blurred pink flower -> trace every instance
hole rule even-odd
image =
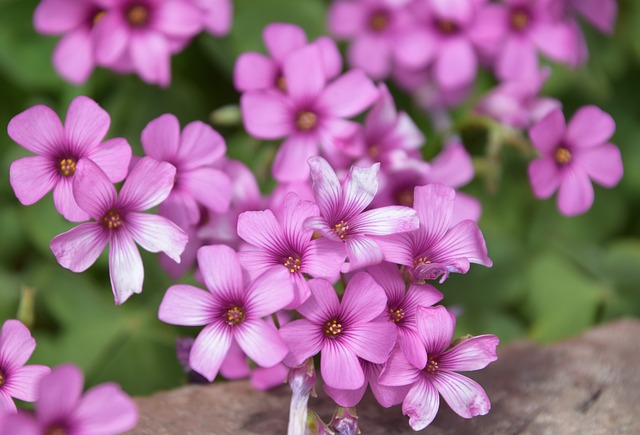
[[[192,0],[204,13],[204,25],[206,30],[211,34],[215,36],[224,36],[229,33],[232,24],[233,16],[233,4],[231,0]]]

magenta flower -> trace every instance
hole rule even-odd
[[[208,125],[198,121],[187,124],[181,134],[179,120],[173,114],[165,114],[151,121],[142,132],[141,141],[145,153],[156,160],[171,163],[176,169],[174,186],[170,194],[160,207],[160,214],[170,219],[184,229],[196,224],[200,221],[200,205],[218,213],[223,213],[228,210],[231,199],[231,181],[224,171],[211,167],[222,159],[226,151],[224,139]]]
[[[56,209],[68,220],[76,222],[88,220],[88,214],[79,207],[73,195],[72,184],[77,165],[82,158],[89,158],[103,170],[111,182],[118,182],[125,178],[131,156],[130,146],[125,139],[117,138],[102,142],[109,128],[110,120],[108,113],[89,98],[81,96],[74,99],[69,106],[64,127],[55,112],[45,105],[34,106],[17,115],[8,124],[8,134],[13,140],[36,155],[19,159],[12,163],[10,170],[10,182],[17,197],[24,206],[34,204],[52,189]]]
[[[234,68],[234,86],[241,92],[271,89],[286,93],[287,83],[283,69],[287,57],[292,53],[308,45],[306,35],[303,29],[296,25],[285,23],[271,23],[263,29],[263,41],[271,58],[257,52],[245,52],[239,56]],[[311,44],[316,47],[319,53],[325,79],[329,80],[337,76],[342,71],[342,59],[335,42],[326,36],[319,38]]]
[[[602,0],[598,1],[588,0],[565,0],[569,7],[573,9],[581,15],[591,24],[599,30],[605,33],[609,34],[613,33],[618,10],[617,0]]]
[[[198,260],[208,291],[187,285],[174,285],[167,290],[159,309],[159,319],[167,323],[188,326],[206,326],[197,337],[190,352],[189,363],[191,368],[213,382],[233,342],[236,341],[240,348],[258,365],[264,367],[271,367],[282,361],[288,352],[287,346],[282,341],[274,325],[262,320],[290,303],[293,298],[292,284],[287,280],[287,271],[279,267],[272,267],[247,286],[239,256],[230,248],[224,245],[202,247],[198,252]]]
[[[206,30],[211,34],[215,36],[224,36],[229,33],[232,24],[233,14],[233,4],[231,0],[192,0],[204,13],[204,25]]]
[[[286,196],[280,224],[271,210],[245,212],[239,216],[237,230],[239,236],[250,245],[239,253],[239,258],[252,279],[255,279],[271,266],[278,265],[285,268],[290,273],[283,280],[293,283],[295,297],[287,309],[295,308],[308,299],[311,293],[308,283],[303,274],[307,274],[316,278],[326,278],[333,282],[336,281],[345,258],[344,247],[325,238],[312,240],[313,230],[304,226],[305,219],[318,215],[318,207],[311,202],[301,200],[293,191]]]
[[[126,432],[134,428],[138,419],[138,412],[134,401],[115,383],[104,383],[91,388],[82,395],[84,381],[82,371],[73,365],[67,364],[55,368],[40,381],[38,391],[39,398],[36,404],[35,415],[21,413],[5,417],[0,433],[5,434],[37,435],[48,434],[72,434],[85,435],[92,434],[115,435]]]
[[[365,381],[364,373],[358,358],[377,364],[384,364],[396,340],[396,327],[381,315],[385,310],[387,301],[383,290],[367,273],[359,272],[347,284],[341,304],[334,289],[328,281],[321,279],[314,279],[309,282],[313,296],[297,310],[306,318],[286,323],[279,332],[291,351],[291,361],[293,365],[299,365],[308,358],[321,352],[321,374],[326,385],[333,388],[351,390],[361,388]]]
[[[558,189],[557,205],[561,213],[567,216],[577,215],[585,212],[593,205],[594,193],[591,180],[607,188],[615,186],[620,180],[624,172],[620,151],[615,145],[608,142],[615,130],[615,123],[611,116],[594,106],[584,106],[576,112],[567,126],[562,112],[559,108],[553,111],[531,128],[530,133],[531,140],[542,156],[529,164],[529,177],[535,196],[541,199],[548,198]]]
[[[380,167],[379,162],[368,168],[352,167],[343,186],[327,161],[317,156],[309,159],[316,202],[320,211],[320,216],[309,217],[304,224],[333,242],[345,244],[347,256],[349,260],[349,270],[353,271],[371,265],[380,263],[383,259],[383,253],[375,241],[367,236],[382,236],[407,232],[417,229],[419,225],[417,214],[411,208],[399,206],[390,206],[364,211],[372,201],[378,189],[377,175]]]
[[[361,70],[353,70],[339,77],[327,85],[320,50],[315,46],[308,46],[291,53],[285,60],[283,67],[283,75],[286,81],[286,95],[278,91],[256,91],[243,94],[241,102],[244,123],[247,130],[252,136],[263,139],[275,139],[286,137],[275,158],[272,170],[274,177],[280,181],[306,180],[310,174],[308,166],[300,163],[317,154],[319,142],[326,148],[340,147],[340,141],[346,141],[356,133],[359,128],[358,124],[344,119],[358,114],[368,107],[378,96],[377,89]]]
[[[490,267],[492,262],[487,255],[487,249],[482,233],[474,221],[466,220],[452,226],[452,220],[456,190],[441,184],[431,184],[415,188],[414,203],[420,222],[420,228],[414,232],[376,238],[382,248],[386,261],[404,265],[410,273],[414,282],[426,279],[435,279],[442,275],[440,282],[445,281],[450,273],[467,273],[472,262]]]
[[[190,39],[198,33],[204,25],[202,11],[189,0],[100,0],[105,8],[105,13],[94,27],[95,53],[98,63],[110,66],[120,65],[123,70],[122,65],[130,65],[146,82],[163,86],[168,86],[170,82],[170,55],[184,45],[184,41]]]
[[[16,412],[16,407],[11,397],[32,403],[38,399],[37,388],[40,379],[51,371],[48,367],[41,365],[25,365],[35,348],[36,343],[27,327],[17,320],[7,320],[3,323],[0,335],[0,414],[7,412]]]
[[[176,170],[172,165],[146,157],[141,159],[128,176],[118,197],[115,188],[98,166],[88,159],[79,161],[74,179],[74,195],[80,206],[95,222],[84,223],[54,238],[49,246],[60,265],[75,272],[82,272],[94,263],[107,244],[109,244],[109,266],[110,278],[116,305],[125,302],[131,295],[142,291],[144,272],[142,261],[135,243],[152,252],[164,252],[178,263],[187,241],[187,236],[179,227],[164,217],[139,212],[157,206],[170,194]]]
[[[491,406],[489,399],[481,386],[474,381],[455,372],[470,371],[482,369],[497,359],[496,350],[499,340],[495,335],[485,335],[469,338],[452,346],[451,342],[455,327],[455,321],[444,306],[418,308],[417,316],[418,329],[429,357],[427,363],[422,367],[417,368],[407,361],[402,352],[398,351],[393,352],[380,376],[379,381],[382,385],[395,386],[412,385],[403,403],[402,410],[404,414],[409,416],[409,423],[414,430],[422,430],[432,422],[439,408],[439,392],[453,411],[465,419],[487,414]]]

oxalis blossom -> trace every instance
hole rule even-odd
[[[367,273],[359,272],[353,276],[347,285],[341,303],[335,290],[328,281],[321,279],[309,280],[312,296],[309,300],[299,307],[298,312],[305,318],[288,323],[281,328],[280,334],[292,353],[285,363],[296,366],[320,352],[321,356],[321,375],[327,386],[338,389],[352,390],[361,388],[365,381],[363,369],[358,358],[380,365],[385,362],[396,341],[396,327],[381,315],[385,310],[387,301],[383,290]]]
[[[67,112],[64,127],[54,111],[45,105],[34,106],[17,115],[8,124],[8,134],[13,140],[36,155],[22,158],[13,162],[10,168],[10,183],[17,197],[24,206],[34,204],[52,189],[55,207],[66,219],[76,222],[88,220],[90,216],[79,207],[74,197],[72,187],[77,165],[82,158],[89,158],[102,169],[111,182],[120,182],[126,177],[131,156],[131,148],[125,139],[117,137],[102,143],[110,124],[110,116],[96,102],[82,95],[72,101]]]
[[[378,184],[377,177],[380,166],[379,162],[368,168],[351,167],[343,187],[327,161],[317,156],[309,159],[309,163],[316,202],[320,211],[320,216],[308,218],[305,222],[306,226],[313,229],[330,240],[344,243],[349,261],[349,269],[354,270],[380,263],[383,259],[382,251],[375,241],[367,236],[382,236],[407,232],[417,229],[419,224],[416,212],[411,208],[399,206],[390,206],[364,211],[369,205],[377,192]]]
[[[54,238],[49,246],[60,265],[75,272],[82,272],[92,265],[105,247],[109,243],[109,266],[110,278],[116,304],[124,303],[131,295],[142,291],[144,272],[142,261],[135,243],[152,252],[163,252],[178,263],[187,241],[187,235],[176,225],[164,217],[139,212],[157,206],[170,194],[176,170],[172,165],[145,157],[140,160],[130,173],[118,195],[114,186],[96,164],[87,159],[79,161],[74,179],[74,194],[77,202],[95,222],[84,223]]]
[[[6,416],[0,429],[0,435],[61,435],[65,434],[84,435],[96,434],[105,435],[118,435],[134,428],[138,419],[138,412],[135,403],[117,384],[111,383],[99,384],[82,394],[84,381],[82,371],[73,365],[67,364],[55,368],[39,382],[38,391],[39,398],[33,415],[22,413]]]
[[[375,239],[382,248],[386,261],[404,265],[410,274],[413,281],[436,278],[442,276],[440,282],[444,282],[450,273],[467,273],[472,262],[490,267],[492,263],[488,256],[485,240],[477,224],[471,220],[464,220],[452,226],[452,221],[455,197],[455,189],[439,184],[429,184],[431,185],[415,187],[414,208],[417,212],[420,222],[420,228],[413,232],[377,238]]]
[[[455,372],[470,371],[482,369],[497,359],[496,350],[499,340],[495,335],[485,335],[467,338],[451,343],[455,327],[454,317],[442,306],[435,307],[419,307],[417,314],[417,322],[418,330],[429,359],[423,367],[416,367],[405,358],[402,351],[396,349],[391,355],[380,376],[379,381],[381,385],[396,386],[412,385],[403,402],[402,409],[404,415],[409,415],[409,423],[414,430],[422,430],[432,422],[439,410],[439,393],[454,411],[463,418],[471,418],[477,415],[484,415],[488,413],[491,405],[489,399],[481,386],[474,381]]]
[[[49,373],[50,369],[42,365],[25,365],[35,348],[36,343],[28,328],[17,320],[8,320],[3,323],[0,335],[0,415],[4,412],[16,412],[16,407],[11,397],[28,402],[35,402],[38,398],[37,389],[38,383],[42,377]]]
[[[593,205],[594,193],[591,180],[607,188],[615,186],[620,180],[624,172],[620,151],[615,145],[608,142],[615,131],[615,123],[612,117],[595,106],[585,106],[578,110],[567,125],[561,109],[555,109],[530,129],[531,141],[542,156],[530,163],[528,170],[531,184],[536,198],[547,199],[558,189],[557,205],[561,213],[568,216],[578,215],[587,211]]]
[[[208,292],[189,285],[174,285],[168,289],[160,306],[158,315],[161,320],[167,323],[187,326],[207,325],[199,334],[192,346],[189,358],[189,366],[210,381],[214,380],[233,343],[237,342],[241,350],[261,367],[273,367],[283,360],[289,350],[280,337],[273,323],[269,323],[261,318],[271,315],[290,303],[293,298],[293,286],[287,279],[288,272],[280,267],[273,267],[247,285],[239,257],[230,247],[223,245],[201,247],[198,252],[198,261]]]

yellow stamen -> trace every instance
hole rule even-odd
[[[101,10],[94,14],[92,21],[92,25],[95,26],[103,19],[106,14],[106,11],[102,10]]]
[[[243,322],[243,321],[245,317],[245,313],[244,311],[241,307],[235,306],[234,307],[228,310],[227,313],[227,324],[232,325],[237,325]]]
[[[141,5],[133,5],[128,11],[126,16],[127,20],[132,26],[136,27],[140,27],[146,25],[148,21],[149,15],[148,10],[145,6]]]
[[[437,361],[435,361],[432,357],[428,357],[428,362],[424,370],[432,374],[436,373],[439,369],[439,365]]]
[[[67,435],[68,431],[64,428],[60,426],[56,425],[50,427],[46,429],[45,435]]]
[[[403,189],[396,194],[396,202],[400,205],[402,205],[408,207],[413,207],[414,197],[414,190],[412,189]]]
[[[447,20],[438,20],[437,24],[439,29],[444,33],[449,34],[454,33],[457,29],[457,27],[455,23],[451,21]]]
[[[342,325],[338,322],[337,318],[329,321],[328,320],[325,324],[325,329],[324,331],[326,335],[331,336],[335,336],[341,333],[342,331]]]
[[[123,221],[120,215],[117,211],[111,210],[103,217],[103,225],[109,229],[113,229],[117,228],[122,225]]]
[[[527,13],[521,10],[516,10],[511,16],[511,23],[512,27],[516,30],[521,30],[525,29],[528,25],[529,21],[529,17]]]
[[[397,323],[404,319],[405,315],[404,310],[400,308],[394,310],[393,308],[389,308],[389,312],[391,320],[393,323]]]
[[[556,162],[561,165],[565,165],[569,163],[571,161],[572,157],[571,153],[568,149],[561,147],[555,151],[554,157]]]
[[[289,256],[284,263],[284,265],[290,272],[291,273],[299,272],[301,269],[301,262],[300,258],[294,258],[293,256]]]
[[[429,257],[421,257],[414,260],[414,267],[415,267],[422,265],[429,264],[433,263],[427,258]]]
[[[69,158],[65,158],[65,159],[60,160],[59,169],[60,174],[64,176],[68,177],[72,176],[75,172],[76,168],[76,161],[73,161],[75,160]]]
[[[340,222],[335,224],[333,228],[333,232],[342,240],[346,238],[349,228],[348,224],[344,221],[340,221]]]
[[[309,131],[315,127],[316,127],[318,119],[317,115],[315,113],[308,111],[302,111],[297,114],[296,121],[296,126],[298,130],[304,132]]]
[[[388,15],[381,11],[373,13],[370,17],[369,24],[370,29],[375,32],[382,32],[389,26],[389,22]]]
[[[282,92],[286,92],[287,90],[286,84],[286,80],[284,76],[279,76],[276,81],[276,85]]]
[[[0,386],[2,386],[5,382],[5,378],[2,372],[0,372]]]

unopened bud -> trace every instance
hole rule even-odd
[[[336,435],[357,435],[361,433],[358,427],[358,418],[355,408],[345,408],[339,406],[334,415],[330,425],[333,429]]]

